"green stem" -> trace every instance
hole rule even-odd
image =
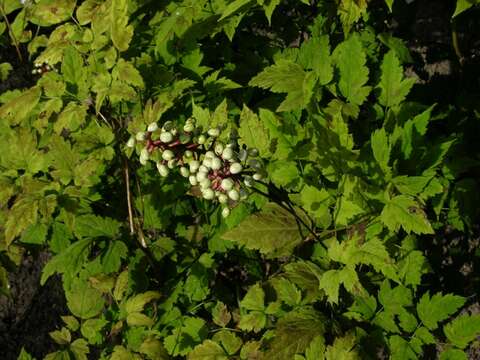
[[[17,54],[21,62],[23,62],[23,57],[20,51],[18,40],[16,38],[13,32],[13,30],[5,12],[4,8],[3,1],[2,2],[0,5],[0,10],[5,22],[7,27],[9,31],[10,36],[14,43],[14,45],[16,49]]]
[[[462,66],[464,62],[464,58],[460,49],[458,37],[457,28],[457,20],[453,18],[452,23],[452,44],[456,55],[461,66]]]

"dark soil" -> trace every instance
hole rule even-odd
[[[68,313],[60,279],[56,277],[50,278],[44,286],[40,286],[40,279],[42,268],[50,257],[45,251],[35,256],[26,256],[17,270],[9,274],[11,297],[0,296],[0,338],[1,360],[17,359],[18,355],[23,347],[32,355],[40,359],[50,352],[56,350],[53,340],[49,337],[48,333],[57,329],[63,324],[60,316]]]

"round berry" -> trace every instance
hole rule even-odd
[[[221,204],[223,204],[227,203],[228,199],[228,196],[222,193],[217,196],[218,200]]]
[[[226,207],[222,209],[222,213],[221,213],[223,218],[224,218],[228,217],[230,213],[230,209],[227,207]]]
[[[185,158],[192,158],[193,156],[193,152],[189,150],[186,150],[184,153]]]
[[[197,169],[198,171],[200,165],[199,161],[195,160],[193,160],[189,162],[189,164],[190,172],[193,173],[197,172]]]
[[[147,131],[150,132],[154,132],[158,130],[158,124],[155,122],[153,122],[148,126]]]
[[[243,169],[242,165],[239,163],[236,162],[231,164],[229,170],[231,174],[236,174],[240,173]]]
[[[228,196],[231,200],[236,201],[238,201],[240,196],[239,197],[239,192],[237,190],[233,189],[229,191],[228,192]]]
[[[215,145],[215,149],[214,149],[216,154],[220,156],[222,153],[224,149],[224,145],[220,142]]]
[[[173,151],[167,149],[163,152],[162,157],[164,160],[168,161],[173,159],[175,155],[174,155]]]
[[[203,179],[200,183],[200,187],[203,189],[209,188],[211,184],[211,181],[207,178]]]
[[[198,182],[195,175],[190,175],[189,177],[189,181],[192,186],[196,186],[198,183]]]
[[[244,161],[247,159],[248,154],[246,150],[242,149],[241,149],[238,154],[238,156],[239,160],[243,162]]]
[[[218,137],[220,134],[220,130],[217,128],[213,128],[209,129],[207,133],[208,133],[209,136],[214,137]]]
[[[198,182],[202,182],[203,180],[207,179],[207,174],[208,173],[199,171],[196,175],[196,178]]]
[[[244,184],[248,187],[252,187],[253,185],[253,180],[251,176],[245,176],[243,180]]]
[[[253,176],[253,179],[257,181],[262,180],[264,177],[262,173],[257,172],[257,174],[256,172]]]
[[[203,172],[203,173],[207,174],[209,171],[208,167],[207,167],[204,165],[200,165],[199,169],[198,170],[199,172]]]
[[[222,158],[227,161],[232,159],[234,154],[232,148],[228,147],[227,147],[223,150],[222,154]]]
[[[167,165],[169,169],[171,169],[175,168],[177,164],[177,160],[175,159],[171,159],[170,161],[169,159]]]
[[[232,189],[234,185],[234,181],[233,180],[229,178],[226,178],[221,181],[221,187],[226,191],[228,191]]]
[[[205,143],[206,141],[207,140],[205,135],[200,135],[198,138],[197,142],[201,145]]]
[[[127,147],[132,148],[135,146],[135,139],[134,137],[130,137],[126,144]]]
[[[169,173],[169,169],[164,164],[158,163],[157,164],[157,168],[159,173],[162,177],[166,177]]]
[[[160,134],[160,140],[164,143],[168,143],[172,141],[173,140],[173,136],[171,132],[164,132]]]
[[[202,193],[203,193],[203,198],[208,199],[206,200],[210,200],[213,199],[215,195],[213,190],[209,188],[205,188],[207,189],[204,189]]]
[[[211,169],[214,170],[218,170],[222,167],[222,163],[220,159],[217,157],[211,159]]]
[[[135,137],[137,141],[144,141],[146,137],[146,136],[145,132],[141,131],[137,133]]]
[[[185,167],[181,166],[183,167],[180,167],[180,174],[184,177],[189,177],[190,173],[189,169]]]
[[[203,161],[203,166],[205,166],[207,168],[211,168],[212,166],[212,158],[205,158]]]
[[[186,123],[183,128],[184,132],[191,133],[189,132],[193,132],[194,128],[194,125],[190,123]]]

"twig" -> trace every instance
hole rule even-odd
[[[130,229],[130,233],[132,236],[135,232],[133,216],[132,204],[131,201],[130,182],[128,162],[128,161],[125,157],[124,162],[124,167],[125,183],[126,189],[127,203],[129,222]]]
[[[464,58],[460,49],[458,38],[457,27],[457,23],[456,19],[452,19],[452,43],[454,50],[459,62],[460,66],[463,66],[464,60]]]
[[[18,40],[17,40],[7,16],[4,9],[3,0],[2,3],[0,5],[0,10],[1,12],[5,22],[15,46],[17,54],[21,62],[23,62],[23,57],[20,51]]]

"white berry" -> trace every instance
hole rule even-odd
[[[172,141],[173,140],[173,136],[171,132],[164,132],[160,134],[160,140],[164,143],[168,143]]]
[[[155,122],[153,122],[148,126],[147,131],[150,132],[154,132],[158,130],[158,124]]]
[[[222,213],[221,213],[223,218],[224,218],[228,217],[230,213],[230,209],[228,207],[224,207],[226,208],[223,208]]]
[[[190,173],[189,169],[185,167],[181,166],[183,167],[180,167],[180,174],[184,177],[189,177]]]
[[[234,189],[233,189],[228,192],[228,196],[230,199],[234,201],[238,201],[240,196],[239,195],[238,191]]]
[[[127,147],[132,148],[135,146],[135,139],[134,137],[130,137],[126,144]]]
[[[162,177],[166,177],[169,173],[169,169],[164,164],[158,163],[157,164],[157,168],[159,172]]]
[[[213,199],[215,195],[213,190],[209,188],[206,188],[203,192],[203,197],[208,200],[209,200]]]
[[[145,132],[141,131],[137,133],[135,137],[137,141],[144,141],[146,137],[146,136]]]
[[[222,189],[225,189],[223,190],[228,191],[232,189],[234,185],[234,181],[229,178],[226,178],[222,180],[221,185]]]
[[[162,157],[164,160],[168,161],[174,158],[174,154],[173,151],[167,149],[163,152]]]
[[[237,174],[241,172],[243,168],[241,164],[239,163],[233,163],[232,165],[231,163],[229,170],[231,174]]]

